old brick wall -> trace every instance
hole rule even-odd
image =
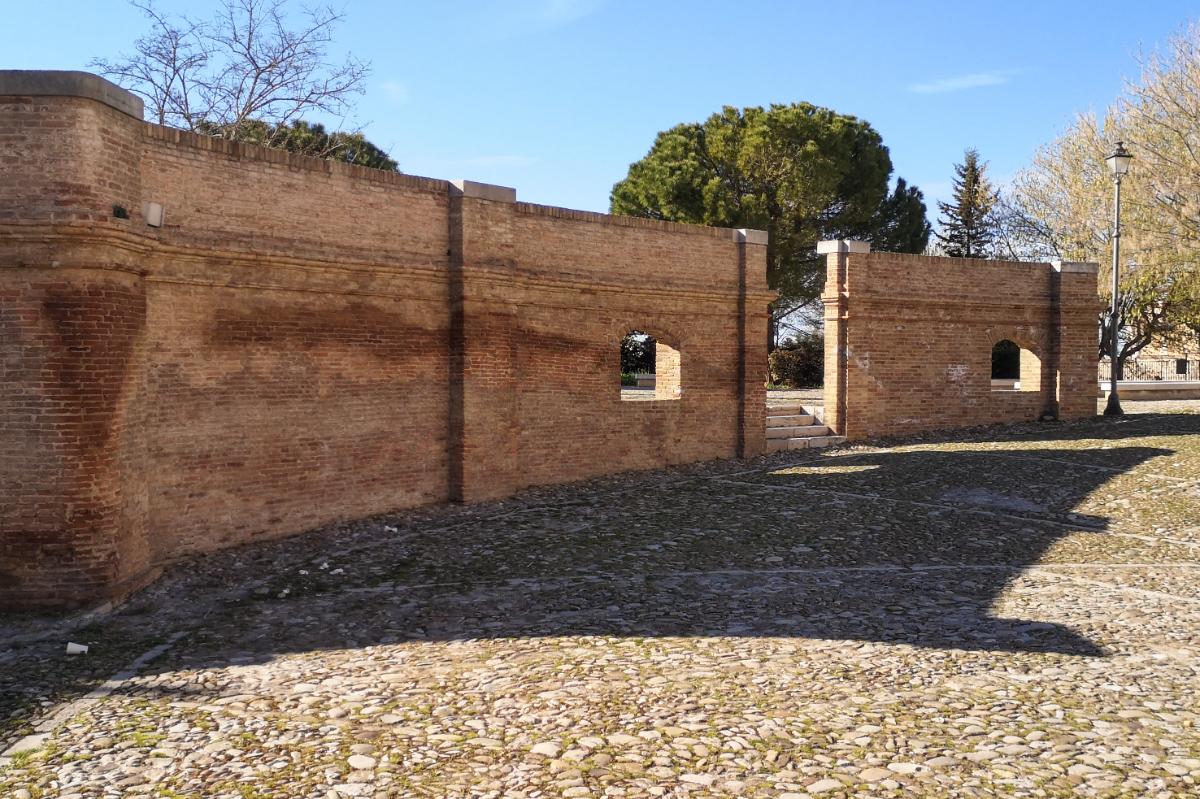
[[[740,384],[734,368],[739,361],[738,317],[729,302],[739,294],[738,249],[745,246],[722,229],[662,224],[521,204],[517,205],[518,279],[529,288],[522,309],[516,356],[523,389],[518,396],[518,460],[531,482],[553,482],[562,468],[579,477],[600,474],[611,468],[632,469],[705,459],[715,452],[751,456],[763,452],[765,416],[765,347],[748,355],[749,369]],[[647,402],[622,401],[619,388],[620,341],[633,329],[649,333],[679,351],[680,397]],[[766,322],[766,285],[761,253],[748,290],[752,311],[743,319],[754,345],[760,345]],[[752,413],[749,435],[739,433],[739,411]],[[554,461],[539,456],[550,441],[559,452]],[[546,368],[564,379],[548,381],[537,376]],[[596,451],[606,452],[604,461],[596,460]],[[594,246],[602,230],[604,245]]]
[[[1067,420],[1096,414],[1095,353],[1097,298],[1096,265],[1031,263],[931,257],[847,250],[844,244],[827,255],[827,279],[825,288],[826,350],[825,420],[835,431],[852,439],[1038,418],[1047,413]],[[1039,365],[1022,353],[1021,391],[994,391],[990,381],[992,346],[1007,338],[1037,357]]]
[[[140,133],[127,114],[85,97],[13,95],[0,91],[0,364],[0,606],[70,605],[126,592],[155,572],[146,529],[145,442],[139,399],[144,372],[146,300],[138,237],[131,235],[129,221],[113,218],[113,206],[133,207],[140,194],[138,165]]]
[[[447,499],[449,318],[446,283],[448,257],[447,186],[442,182],[341,166],[144,125],[143,200],[164,205],[166,225],[147,231],[156,244],[147,259],[148,329],[146,404],[152,528],[158,559],[311,528],[324,523]]]
[[[99,79],[77,73],[0,73],[0,349],[0,607],[72,606],[123,593],[152,578],[162,564],[183,555],[421,504],[498,498],[530,485],[576,480],[610,472],[762,452],[764,435],[765,243],[758,233],[630,220],[517,203],[511,190],[386,173],[215,140],[143,123],[127,112],[130,98]],[[631,328],[651,331],[680,349],[683,391],[678,399],[622,402],[619,389],[619,341]],[[142,214],[147,202],[165,207],[165,225],[151,228]],[[114,218],[113,205],[127,209],[131,219]]]

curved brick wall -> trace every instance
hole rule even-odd
[[[145,123],[135,117],[137,100],[92,75],[0,72],[0,379],[0,607],[65,607],[121,595],[152,578],[161,564],[184,555],[421,504],[501,498],[527,485],[575,480],[621,470],[762,452],[764,436],[765,245],[734,231],[637,220],[517,203],[511,190],[387,173],[202,137]],[[617,385],[620,336],[640,327],[668,329],[681,348],[684,393],[679,401],[621,402]],[[151,228],[142,213],[148,202],[165,207],[165,225]]]

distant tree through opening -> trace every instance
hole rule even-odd
[[[622,389],[638,389],[638,391],[622,391],[622,400],[654,399],[659,400],[672,400],[681,398],[681,358],[679,350],[643,331],[633,329],[623,337],[620,347],[620,385]]]

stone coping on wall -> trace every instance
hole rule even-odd
[[[67,96],[91,99],[140,120],[144,115],[144,103],[139,97],[102,77],[82,71],[18,70],[0,70],[0,96]]]
[[[220,154],[235,159],[264,162],[285,165],[290,168],[388,184],[419,190],[446,193],[451,190],[451,181],[412,175],[294,153],[286,150],[219,138],[146,122],[143,128],[147,138]]]
[[[1005,259],[982,259],[944,256],[936,256],[941,268],[961,266],[977,267],[983,264],[990,266],[1028,268],[1033,269],[1048,269],[1059,272],[1072,273],[1098,273],[1099,265],[1095,262],[1073,262],[1057,260],[1048,262],[1036,261],[1025,261]],[[885,254],[890,261],[902,261],[917,264],[926,263],[930,257],[922,254],[886,252],[877,254]],[[837,252],[836,246],[837,240],[818,243],[819,254],[831,254]],[[861,242],[847,241],[850,248],[846,251],[850,254],[867,254],[871,251],[867,248],[859,249],[854,247]]]
[[[744,241],[750,244],[766,245],[766,231],[708,226],[637,217],[617,215],[523,202],[516,202],[516,210],[521,213],[574,221],[604,224],[625,227],[649,229],[666,232],[708,236],[714,238],[731,238],[735,241]]]

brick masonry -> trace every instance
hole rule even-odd
[[[821,247],[827,254],[827,278],[824,294],[826,337],[825,423],[851,439],[1041,418],[1046,413],[1066,420],[1096,415],[1096,317],[1099,307],[1096,264],[1008,262],[869,252],[865,244],[828,242]],[[992,346],[1007,338],[1022,347],[1021,391],[994,391],[990,382]]]
[[[0,72],[0,489],[0,608],[72,607],[122,595],[153,578],[160,566],[182,556],[430,502],[493,500],[528,486],[577,480],[608,473],[763,452],[765,419],[766,246],[762,234],[608,216],[516,202],[512,190],[388,173],[203,137],[150,124],[130,115],[136,101],[109,83],[83,74]],[[619,342],[633,329],[646,331],[680,351],[680,398],[622,403],[619,390]],[[150,202],[165,207],[165,224],[150,228],[142,210]]]

